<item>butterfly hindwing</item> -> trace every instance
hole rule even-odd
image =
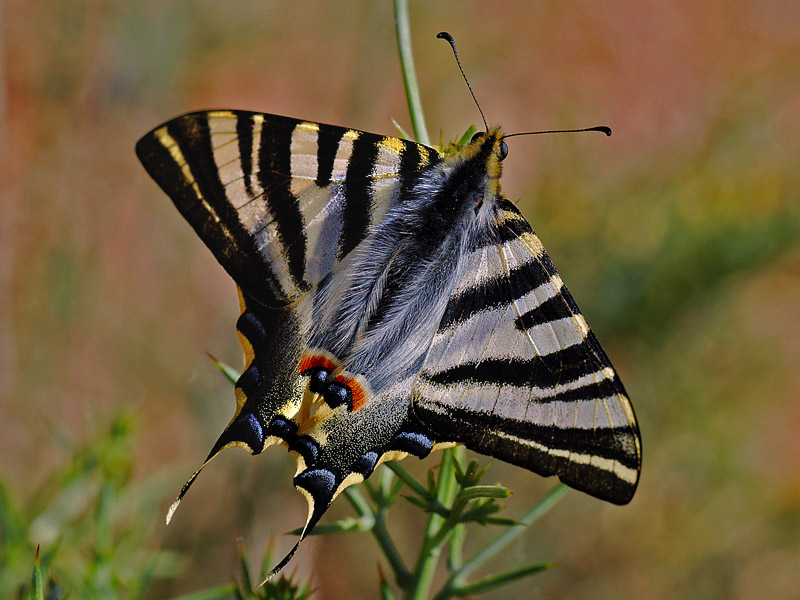
[[[380,460],[407,453],[426,454],[433,444],[407,414],[412,379],[383,381],[378,373],[387,370],[374,360],[374,354],[352,339],[375,319],[359,314],[358,302],[353,306],[351,287],[369,288],[369,266],[379,254],[394,251],[385,243],[387,214],[412,187],[416,173],[441,160],[436,151],[414,143],[338,127],[243,111],[211,111],[186,114],[164,124],[141,139],[136,148],[141,161],[238,285],[242,309],[236,327],[245,353],[245,366],[236,386],[236,411],[203,465],[227,447],[239,446],[256,455],[274,442],[286,443],[299,460],[295,484],[309,499],[309,518],[308,531],[342,488],[370,474]],[[340,402],[336,394],[359,387],[359,401]],[[310,379],[321,374],[320,356],[329,368],[316,389]],[[357,347],[345,365],[335,355],[346,353],[349,346]],[[198,474],[198,469],[183,488],[169,516]],[[358,384],[345,367],[359,368]]]
[[[462,442],[470,448],[546,475],[558,475],[566,484],[615,503],[627,503],[635,491],[640,461],[639,435],[633,411],[621,382],[539,241],[524,218],[510,202],[501,199],[493,225],[477,241],[464,260],[472,263],[471,273],[452,294],[415,388],[415,414],[437,432],[450,434],[452,440]]]

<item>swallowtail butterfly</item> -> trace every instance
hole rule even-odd
[[[500,129],[490,128],[451,155],[411,141],[280,116],[235,110],[186,113],[158,127],[138,141],[136,152],[147,171],[167,194],[238,286],[241,312],[236,325],[246,362],[235,388],[236,412],[214,445],[203,466],[224,449],[236,445],[256,455],[275,443],[285,443],[298,459],[294,484],[310,504],[302,540],[342,490],[369,477],[381,462],[411,455],[425,458],[434,448],[456,443],[546,476],[555,475],[572,487],[616,504],[630,502],[640,474],[641,444],[634,412],[621,382],[528,221],[500,191],[501,162],[508,152]],[[185,484],[168,515],[168,521],[200,469]]]

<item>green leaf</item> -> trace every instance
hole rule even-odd
[[[427,512],[431,511],[430,504],[432,503],[428,500],[419,498],[412,496],[403,495],[402,497],[409,502],[417,507],[421,508]]]
[[[505,487],[497,485],[492,486],[482,485],[475,485],[463,489],[458,496],[458,500],[468,501],[480,498],[506,498],[511,495],[511,491]]]
[[[449,141],[446,145],[440,141],[440,147],[443,153],[448,154],[453,154],[457,152],[464,146],[470,142],[472,137],[477,130],[475,125],[471,125],[462,136],[457,140]]]
[[[453,595],[461,597],[482,593],[492,590],[528,576],[542,572],[552,567],[553,563],[538,563],[496,575],[489,576],[480,581],[475,583],[457,587],[452,590]]]
[[[477,503],[470,509],[461,514],[459,521],[463,523],[474,522],[484,525],[488,524],[492,515],[499,511],[502,507],[494,502],[492,499],[489,502]],[[499,523],[505,525],[514,524],[514,521],[510,520],[505,520],[509,523]]]
[[[378,566],[379,576],[379,587],[381,595],[381,600],[395,600],[395,596],[388,581],[387,581],[379,562]]]
[[[31,592],[30,596],[31,600],[43,600],[43,589],[42,576],[39,555],[39,546],[37,546],[34,562],[31,584]]]
[[[373,528],[375,521],[374,517],[369,516],[358,518],[347,517],[331,523],[326,523],[318,525],[308,534],[311,536],[340,533],[354,531],[369,531]],[[288,532],[292,535],[300,535],[304,528],[298,528]]]
[[[397,130],[401,139],[408,140],[412,139],[406,130],[400,125],[398,121],[391,117],[391,121]]]
[[[217,367],[228,380],[234,385],[236,384],[240,376],[240,374],[237,370],[217,359],[216,357],[209,353],[207,353],[210,359],[214,362]]]
[[[494,517],[488,517],[481,523],[487,524],[508,527],[518,525],[521,523],[518,521],[513,519]]]
[[[470,125],[462,136],[456,143],[459,146],[463,146],[469,143],[471,139],[477,130],[475,125]]]
[[[267,600],[303,600],[310,595],[310,584],[306,581],[300,584],[293,582],[294,573],[288,577],[282,575],[267,581],[260,587],[256,591],[253,597],[258,599]]]
[[[242,577],[247,591],[252,592],[252,580],[248,563],[247,552],[245,543],[243,537],[237,537],[236,540],[238,554],[239,554]]]

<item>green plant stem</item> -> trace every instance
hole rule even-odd
[[[432,582],[442,545],[446,539],[442,529],[445,524],[445,518],[435,513],[431,513],[422,543],[419,556],[413,573],[414,579],[406,597],[410,600],[425,600],[428,596],[428,591]],[[440,504],[447,506],[451,505],[456,489],[456,483],[453,465],[453,457],[451,448],[443,451],[437,488],[437,499]]]
[[[374,517],[373,512],[369,504],[356,486],[345,488],[343,494],[360,517]]]
[[[395,600],[395,596],[389,584],[385,579],[381,578],[380,583],[381,600]]]
[[[380,503],[391,497],[392,479],[382,474],[379,493],[372,492],[373,499],[378,505],[377,510],[373,510],[362,494],[354,487],[344,489],[344,494],[353,507],[362,519],[369,518],[372,524],[370,529],[391,567],[394,573],[396,581],[400,587],[407,586],[411,576],[386,527],[386,518],[389,506],[384,506]]]
[[[424,116],[414,63],[411,41],[410,25],[408,13],[408,0],[394,0],[394,6],[396,33],[402,71],[412,126],[416,140],[425,145],[430,146],[430,142]]]
[[[412,577],[399,552],[394,544],[386,527],[386,520],[387,508],[380,508],[375,515],[375,522],[372,531],[373,534],[390,565],[394,573],[396,582],[401,589],[409,585],[411,581]]]
[[[538,502],[533,506],[518,520],[519,524],[509,527],[504,531],[455,571],[439,593],[435,596],[433,600],[443,600],[450,597],[456,589],[464,588],[466,579],[473,571],[499,552],[515,539],[531,525],[551,509],[566,493],[569,489],[565,484],[559,483]]]
[[[458,523],[453,529],[450,539],[448,558],[448,567],[451,572],[456,569],[461,567],[463,562],[462,552],[464,540],[466,536],[466,529],[464,523]],[[454,460],[459,464],[463,464],[465,460],[465,448],[459,445],[451,449]]]
[[[427,493],[427,489],[422,485],[397,462],[393,461],[385,462],[385,466],[396,474],[404,483],[421,497],[426,497]]]
[[[450,539],[448,557],[448,568],[451,572],[459,569],[463,563],[463,543],[466,536],[466,529],[464,523],[459,523],[455,527]]]

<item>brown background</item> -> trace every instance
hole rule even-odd
[[[557,561],[559,566],[494,597],[581,598],[796,598],[800,587],[800,388],[796,374],[800,352],[800,172],[800,4],[788,1],[670,2],[419,2],[411,7],[414,48],[431,138],[453,139],[479,118],[448,49],[434,34],[448,29],[459,43],[461,59],[488,119],[510,131],[609,124],[615,135],[540,136],[510,140],[503,187],[529,217],[624,379],[641,422],[645,459],[640,489],[629,507],[613,507],[574,492],[490,566],[494,572],[537,561]],[[233,326],[238,311],[232,283],[139,165],[132,150],[138,137],[169,117],[196,108],[250,108],[392,135],[391,116],[409,128],[389,2],[182,1],[10,0],[2,6],[2,186],[0,228],[0,479],[18,504],[25,504],[77,445],[100,434],[122,409],[136,424],[132,495],[146,492],[157,501],[139,518],[145,546],[177,552],[181,575],[150,588],[154,598],[227,582],[236,568],[234,537],[242,534],[257,557],[267,538],[303,523],[306,503],[289,485],[294,461],[278,448],[254,459],[237,450],[226,453],[204,472],[167,529],[161,517],[183,480],[201,460],[233,410],[232,392],[205,356],[207,350],[238,367],[240,354]],[[313,576],[318,598],[375,597],[378,551],[365,533],[308,541],[292,564]],[[488,478],[510,486],[509,516],[519,514],[554,483],[497,463]],[[404,551],[413,551],[420,521],[415,511],[400,506],[389,523]],[[420,476],[438,460],[405,463]],[[339,500],[330,517],[351,514]],[[57,556],[68,565],[68,547]],[[277,537],[281,552],[290,538]]]

